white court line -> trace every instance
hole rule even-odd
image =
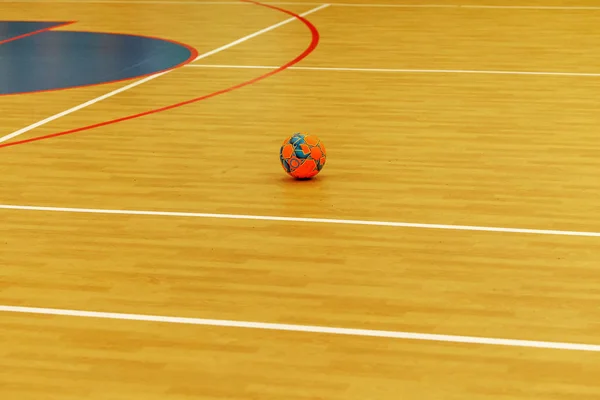
[[[65,116],[87,107],[106,99],[125,91],[157,78],[171,71],[165,71],[160,73],[149,76],[133,83],[115,90],[76,106],[62,112],[58,113],[18,130],[4,136],[0,137],[0,144],[46,124]]]
[[[509,75],[523,75],[546,76],[600,77],[600,73],[555,72],[533,71],[506,71],[484,70],[448,70],[426,69],[404,69],[382,68],[362,68],[340,67],[311,67],[293,66],[288,69],[293,70],[335,71],[358,72],[400,73],[410,73],[463,74],[486,74]],[[200,64],[189,64],[185,67],[210,68],[237,69],[267,69],[269,70],[279,68],[275,66],[261,66],[239,65],[222,65]]]
[[[418,5],[406,4],[380,4],[358,3],[330,3],[334,6],[342,7],[391,8],[435,8],[458,9],[506,9],[529,10],[600,10],[600,6],[575,6],[571,7],[567,6],[525,6],[497,5],[472,5],[468,4],[458,5],[449,5],[427,4]]]
[[[152,75],[103,95],[64,111],[51,116],[28,126],[6,135],[0,138],[0,143],[6,142],[27,132],[53,121],[106,99],[147,82],[173,71],[174,69]],[[275,29],[281,26],[297,20],[294,16],[283,21],[251,34],[213,50],[200,55],[193,62],[203,59],[232,47],[260,35]],[[329,6],[329,4],[321,4],[320,6],[298,15],[303,17],[311,14]]]
[[[239,1],[190,1],[148,0],[0,0],[0,3],[36,3],[40,4],[69,3],[109,4],[120,4],[165,5],[216,5],[253,5],[252,3]],[[264,4],[277,5],[301,5],[306,6],[321,5],[324,3],[302,3],[294,2],[290,3],[286,2],[269,2],[271,3],[260,2]]]
[[[162,0],[164,1],[156,0],[0,0],[0,3],[45,3],[49,4],[58,3],[79,3],[102,4],[155,4],[166,5],[171,4],[178,5],[182,5],[186,4],[191,5],[237,5],[242,4],[249,5],[253,5],[252,3],[239,1],[176,1]],[[290,3],[294,5],[304,5],[308,6],[313,5],[320,5],[324,3]],[[289,3],[262,3],[265,4],[291,4]]]
[[[132,215],[151,216],[174,217],[203,218],[270,221],[285,222],[314,223],[375,226],[428,229],[451,230],[493,232],[546,235],[593,237],[600,237],[600,232],[529,229],[515,228],[434,224],[400,222],[355,220],[312,218],[248,215],[187,212],[153,211],[131,210],[75,208],[57,207],[13,205],[0,204],[0,210],[36,211],[93,214]]]
[[[519,6],[511,5],[486,5],[464,4],[449,5],[439,4],[381,4],[359,3],[336,3],[334,2],[329,4],[338,7],[354,7],[377,8],[432,8],[455,9],[509,9],[532,10],[600,10],[600,6],[561,6],[523,5]],[[36,0],[0,0],[0,3],[84,3],[111,4],[157,4],[170,5],[168,4],[181,5],[185,4],[192,5],[233,5],[250,4],[239,1],[190,1],[148,0],[54,0],[50,1]],[[272,1],[272,2],[267,1],[263,4],[278,5],[308,6],[321,4],[323,3],[309,2],[305,3],[301,2]]]
[[[359,329],[274,323],[194,318],[134,314],[101,312],[73,310],[0,305],[0,312],[92,318],[116,320],[141,321],[150,322],[209,326],[298,332],[322,334],[343,335],[426,341],[486,345],[564,350],[595,352],[600,352],[600,345],[558,342],[525,340],[434,334],[394,331]]]

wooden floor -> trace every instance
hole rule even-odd
[[[424,1],[402,1],[419,7],[378,6],[357,0],[324,8],[306,16],[321,34],[317,49],[293,68],[241,89],[169,111],[51,139],[0,149],[0,397],[4,400],[84,400],[283,399],[287,400],[600,399],[600,347],[569,349],[567,344],[600,345],[600,234],[600,95],[599,7],[595,1],[529,0],[530,8],[499,7],[511,3],[491,0],[476,3],[490,8],[423,7]],[[77,20],[62,30],[107,31],[163,37],[195,47],[201,55],[290,18],[281,12],[254,4],[80,0],[76,2],[0,2],[2,20]],[[311,32],[296,20],[133,88],[24,132],[9,142],[60,132],[177,103],[247,81],[293,59],[309,45]],[[78,89],[0,98],[0,138],[128,84],[124,82]],[[328,145],[328,163],[315,181],[297,182],[288,179],[278,163],[279,144],[296,131],[315,133]],[[297,14],[319,7],[314,1],[278,5]],[[489,344],[489,338],[553,342],[557,348],[526,343]],[[380,330],[393,337],[342,334],[344,329]],[[292,328],[254,329],[247,322],[291,324]],[[214,319],[180,324],[166,317]],[[116,313],[101,318],[85,316],[86,311]],[[303,325],[322,328],[302,333]],[[134,320],[151,314],[153,321]],[[438,0],[437,5],[460,4]]]

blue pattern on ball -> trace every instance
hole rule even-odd
[[[282,164],[284,168],[287,172],[291,172],[291,168],[288,162],[280,155],[280,159]]]
[[[295,133],[290,139],[289,141],[292,145],[297,146],[305,143],[304,139],[304,135],[300,133]]]
[[[290,138],[289,143],[293,144],[295,155],[300,159],[306,159],[310,157],[310,152],[306,153],[305,153],[301,147],[301,145],[306,144],[304,137],[305,135],[301,133],[296,133]]]
[[[294,147],[295,154],[298,158],[303,159],[309,158],[310,156],[310,152],[306,153],[304,152],[302,148],[298,147]]]

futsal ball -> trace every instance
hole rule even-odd
[[[283,143],[280,150],[280,161],[285,171],[291,176],[298,179],[308,179],[317,175],[325,165],[326,159],[326,149],[320,139],[314,135],[300,133],[297,133],[287,138]]]

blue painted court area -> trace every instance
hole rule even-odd
[[[4,22],[0,21],[0,42],[10,39],[14,38],[37,31],[54,27],[64,24],[64,22],[40,22],[18,21]]]
[[[140,77],[175,67],[187,61],[194,55],[193,50],[183,45],[164,40],[130,35],[103,33],[48,30],[0,44],[0,94],[28,93],[100,84]],[[0,41],[10,38],[60,25],[64,23],[32,22],[0,22]]]

